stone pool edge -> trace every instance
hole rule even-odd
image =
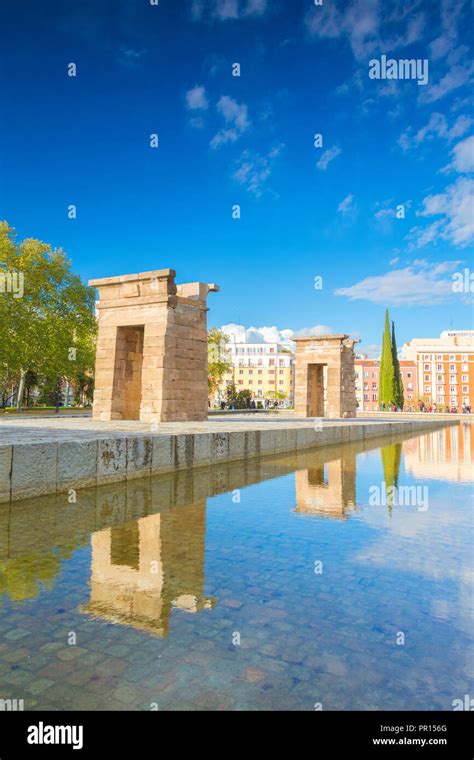
[[[314,425],[299,425],[295,427],[238,431],[163,434],[157,433],[97,433],[95,437],[84,440],[69,440],[9,443],[0,445],[0,504],[35,497],[95,486],[224,462],[244,460],[251,458],[374,438],[388,437],[395,433],[401,434],[433,430],[460,423],[456,420],[407,420],[380,422],[325,422],[321,430]]]

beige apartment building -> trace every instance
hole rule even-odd
[[[460,412],[463,406],[472,406],[474,391],[474,330],[450,330],[442,332],[439,338],[415,338],[405,343],[402,348],[402,355],[404,359],[415,363],[417,374],[417,383],[419,398],[426,404],[430,405],[436,403],[438,410],[442,410],[446,408],[455,408]]]
[[[290,346],[277,343],[240,343],[228,342],[226,348],[232,362],[232,368],[225,376],[218,390],[216,401],[226,400],[226,389],[233,381],[237,391],[248,389],[256,401],[262,401],[266,398],[275,399],[275,393],[283,394],[284,398],[280,398],[280,403],[292,407],[294,403],[294,367],[295,359],[294,354]]]

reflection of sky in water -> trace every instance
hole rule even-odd
[[[149,709],[152,702],[162,709],[311,709],[320,701],[325,709],[451,709],[452,700],[472,692],[473,661],[469,634],[472,605],[472,546],[471,487],[459,474],[459,457],[466,461],[465,434],[450,463],[445,441],[433,441],[444,478],[433,477],[433,446],[426,461],[426,439],[411,439],[400,446],[366,451],[358,445],[247,465],[239,463],[142,482],[79,493],[77,505],[69,505],[63,496],[0,509],[0,588],[4,595],[0,620],[0,698],[25,698],[25,709]],[[428,485],[429,508],[421,513],[416,506],[369,506],[369,487],[395,478],[398,485]],[[68,633],[76,633],[77,646],[68,646]],[[405,646],[395,643],[399,631],[405,633]],[[317,560],[322,561],[323,574],[314,573]]]

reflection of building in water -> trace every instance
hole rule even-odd
[[[356,455],[314,466],[307,469],[296,471],[296,513],[324,517],[347,519],[347,512],[354,508],[356,501]]]
[[[441,479],[458,482],[471,482],[473,475],[474,449],[474,432],[472,424],[460,422],[459,426],[452,426],[426,434],[404,442],[403,446],[405,463],[405,469],[415,477],[433,479]]]
[[[92,558],[90,603],[80,610],[113,622],[126,624],[162,636],[167,635],[172,608],[178,608],[187,612],[195,612],[213,607],[213,600],[204,597],[204,556],[206,499],[190,505],[163,513],[151,515],[118,527],[113,527],[92,534]]]

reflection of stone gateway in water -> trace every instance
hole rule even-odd
[[[296,513],[321,517],[329,517],[341,519],[347,519],[347,512],[353,510],[356,504],[356,462],[355,455],[331,461],[324,464],[295,472],[296,484]],[[325,468],[327,472],[327,483],[325,479]]]
[[[170,616],[173,607],[192,613],[213,607],[214,600],[204,597],[204,559],[206,499],[168,512],[148,516],[131,523],[97,532],[92,535],[92,559],[90,589],[90,601],[81,611],[112,622],[127,624],[150,633],[167,636]]]

